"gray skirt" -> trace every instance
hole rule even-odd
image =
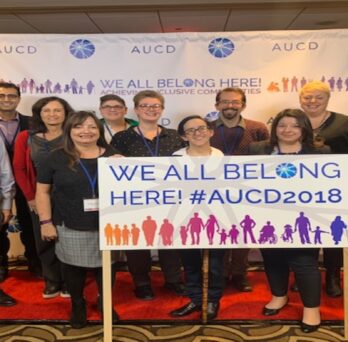
[[[55,245],[55,251],[58,258],[61,262],[75,266],[86,267],[102,267],[102,254],[99,248],[99,231],[81,231],[70,229],[65,226],[57,226],[58,239]]]

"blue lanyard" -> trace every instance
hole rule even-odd
[[[224,125],[219,126],[220,134],[224,147],[224,154],[227,155],[231,155],[234,151],[239,141],[242,134],[242,128],[237,126],[237,131],[233,138],[232,142],[230,146],[227,145],[227,142],[224,133]]]
[[[19,122],[18,125],[12,140],[8,140],[5,135],[1,128],[0,129],[0,133],[6,146],[7,151],[10,151],[13,147],[14,142],[19,132],[20,128]]]
[[[106,128],[111,138],[113,138],[113,134],[108,124],[104,121],[104,125]]]
[[[160,137],[159,131],[158,127],[157,130],[156,143],[154,152],[153,150],[147,141],[139,127],[138,125],[136,128],[137,129],[139,133],[142,138],[144,144],[151,155],[153,157],[157,157],[159,154],[159,147]]]
[[[79,160],[79,164],[81,167],[81,168],[85,174],[89,182],[92,191],[92,195],[94,199],[96,197],[95,192],[97,177],[97,171],[93,178],[91,176],[87,169],[81,160]]]

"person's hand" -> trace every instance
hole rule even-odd
[[[2,222],[0,222],[0,224],[4,224],[8,223],[11,218],[13,215],[12,216],[12,211],[9,209],[4,209],[2,210],[3,218]]]
[[[48,223],[41,225],[41,237],[43,241],[55,241],[57,238],[58,237],[56,227],[52,224],[54,223]]]
[[[36,215],[37,213],[37,209],[35,199],[31,200],[27,202],[29,207],[30,211],[33,211]]]

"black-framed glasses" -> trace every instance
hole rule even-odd
[[[137,107],[143,110],[148,110],[150,109],[154,110],[158,110],[163,108],[162,104],[151,104],[153,105],[147,104],[139,104]]]
[[[196,132],[200,133],[204,133],[208,131],[210,129],[206,126],[200,126],[196,128],[191,128],[184,131],[185,135],[189,136],[193,136]]]
[[[222,100],[218,102],[220,104],[226,106],[230,105],[230,104],[234,106],[239,106],[243,105],[243,102],[238,100],[231,100],[233,101],[226,100]]]
[[[103,105],[105,106],[101,106],[101,109],[106,110],[121,110],[125,108],[125,106],[121,105],[116,105],[112,106],[108,105]]]
[[[0,100],[5,100],[7,98],[9,100],[15,100],[19,98],[20,97],[16,94],[0,94]]]

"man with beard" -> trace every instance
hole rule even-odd
[[[246,97],[243,89],[231,87],[223,89],[217,93],[215,106],[219,113],[218,119],[213,122],[214,126],[214,134],[211,139],[211,146],[220,149],[226,155],[244,155],[248,154],[248,148],[251,142],[266,140],[270,137],[266,125],[260,122],[243,118],[241,114],[246,107]],[[232,284],[238,291],[245,292],[249,292],[253,290],[247,278],[248,257],[249,249],[233,249],[227,251],[225,255],[225,277],[226,281],[232,280]]]

